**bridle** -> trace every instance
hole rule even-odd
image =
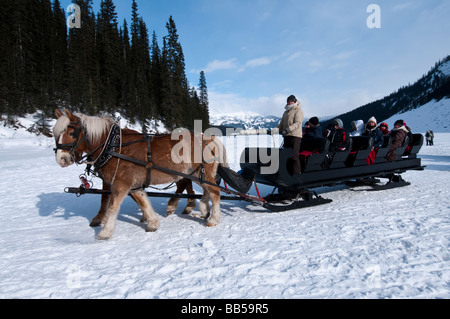
[[[76,163],[76,159],[82,158],[78,152],[76,151],[81,144],[82,144],[85,140],[87,144],[86,133],[85,131],[82,137],[81,136],[81,132],[86,129],[84,129],[80,121],[76,121],[78,122],[70,122],[67,128],[71,128],[75,131],[74,132],[69,134],[74,137],[75,141],[73,143],[59,144],[57,140],[56,142],[56,146],[54,149],[55,153],[59,150],[61,150],[68,151],[72,161]]]

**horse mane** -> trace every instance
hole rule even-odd
[[[62,117],[59,117],[54,127],[53,128],[53,136],[54,136],[56,141],[58,141],[61,134],[65,131],[67,127],[70,123],[70,119],[65,116],[60,116]]]
[[[86,130],[88,142],[92,144],[97,143],[109,130],[111,126],[113,121],[110,117],[101,117],[89,116],[82,114],[75,114],[80,120],[82,126]],[[70,123],[70,119],[65,116],[61,116],[57,121],[53,129],[53,135],[57,141],[61,135],[67,128]]]
[[[104,117],[88,116],[81,114],[75,114],[81,119],[81,125],[85,128],[89,144],[94,144],[98,142],[104,135],[108,133],[108,132],[111,127],[113,120],[109,117]]]

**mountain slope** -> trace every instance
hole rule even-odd
[[[395,92],[379,100],[360,107],[354,110],[337,116],[342,119],[345,126],[349,129],[352,121],[360,119],[367,121],[371,116],[375,116],[379,121],[383,121],[392,117],[397,114],[401,114],[421,107],[429,103],[434,100],[438,102],[445,98],[450,98],[450,56],[447,56],[443,61],[439,61],[429,72],[413,84],[401,88]],[[329,121],[322,123],[326,126]],[[446,102],[442,105],[448,105]]]

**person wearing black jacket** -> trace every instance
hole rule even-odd
[[[305,139],[305,137],[309,137],[316,138],[323,137],[323,134],[322,129],[319,123],[319,119],[317,117],[313,117],[307,122],[309,123],[309,127],[305,132],[303,136]]]
[[[343,127],[343,123],[341,119],[336,118],[324,132],[323,136],[328,138],[330,142],[329,151],[332,152],[340,152],[345,151],[349,148],[350,144],[350,136],[347,130]]]
[[[372,138],[373,140],[373,144],[374,148],[381,148],[383,144],[384,140],[384,136],[382,132],[377,126],[377,122],[375,117],[371,117],[368,121],[365,127],[365,129],[363,133],[363,136],[368,136]]]

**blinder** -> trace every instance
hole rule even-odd
[[[83,128],[79,120],[78,122],[71,122],[67,127],[67,128],[71,128],[75,131],[74,132],[69,134],[76,140],[72,143],[60,144],[56,140],[56,148],[54,148],[55,153],[59,150],[61,150],[68,151],[73,159],[74,159],[74,155],[77,157],[81,157],[76,153],[76,149],[82,144],[82,142],[86,140],[86,134],[83,135],[83,138],[80,138],[81,132]]]

